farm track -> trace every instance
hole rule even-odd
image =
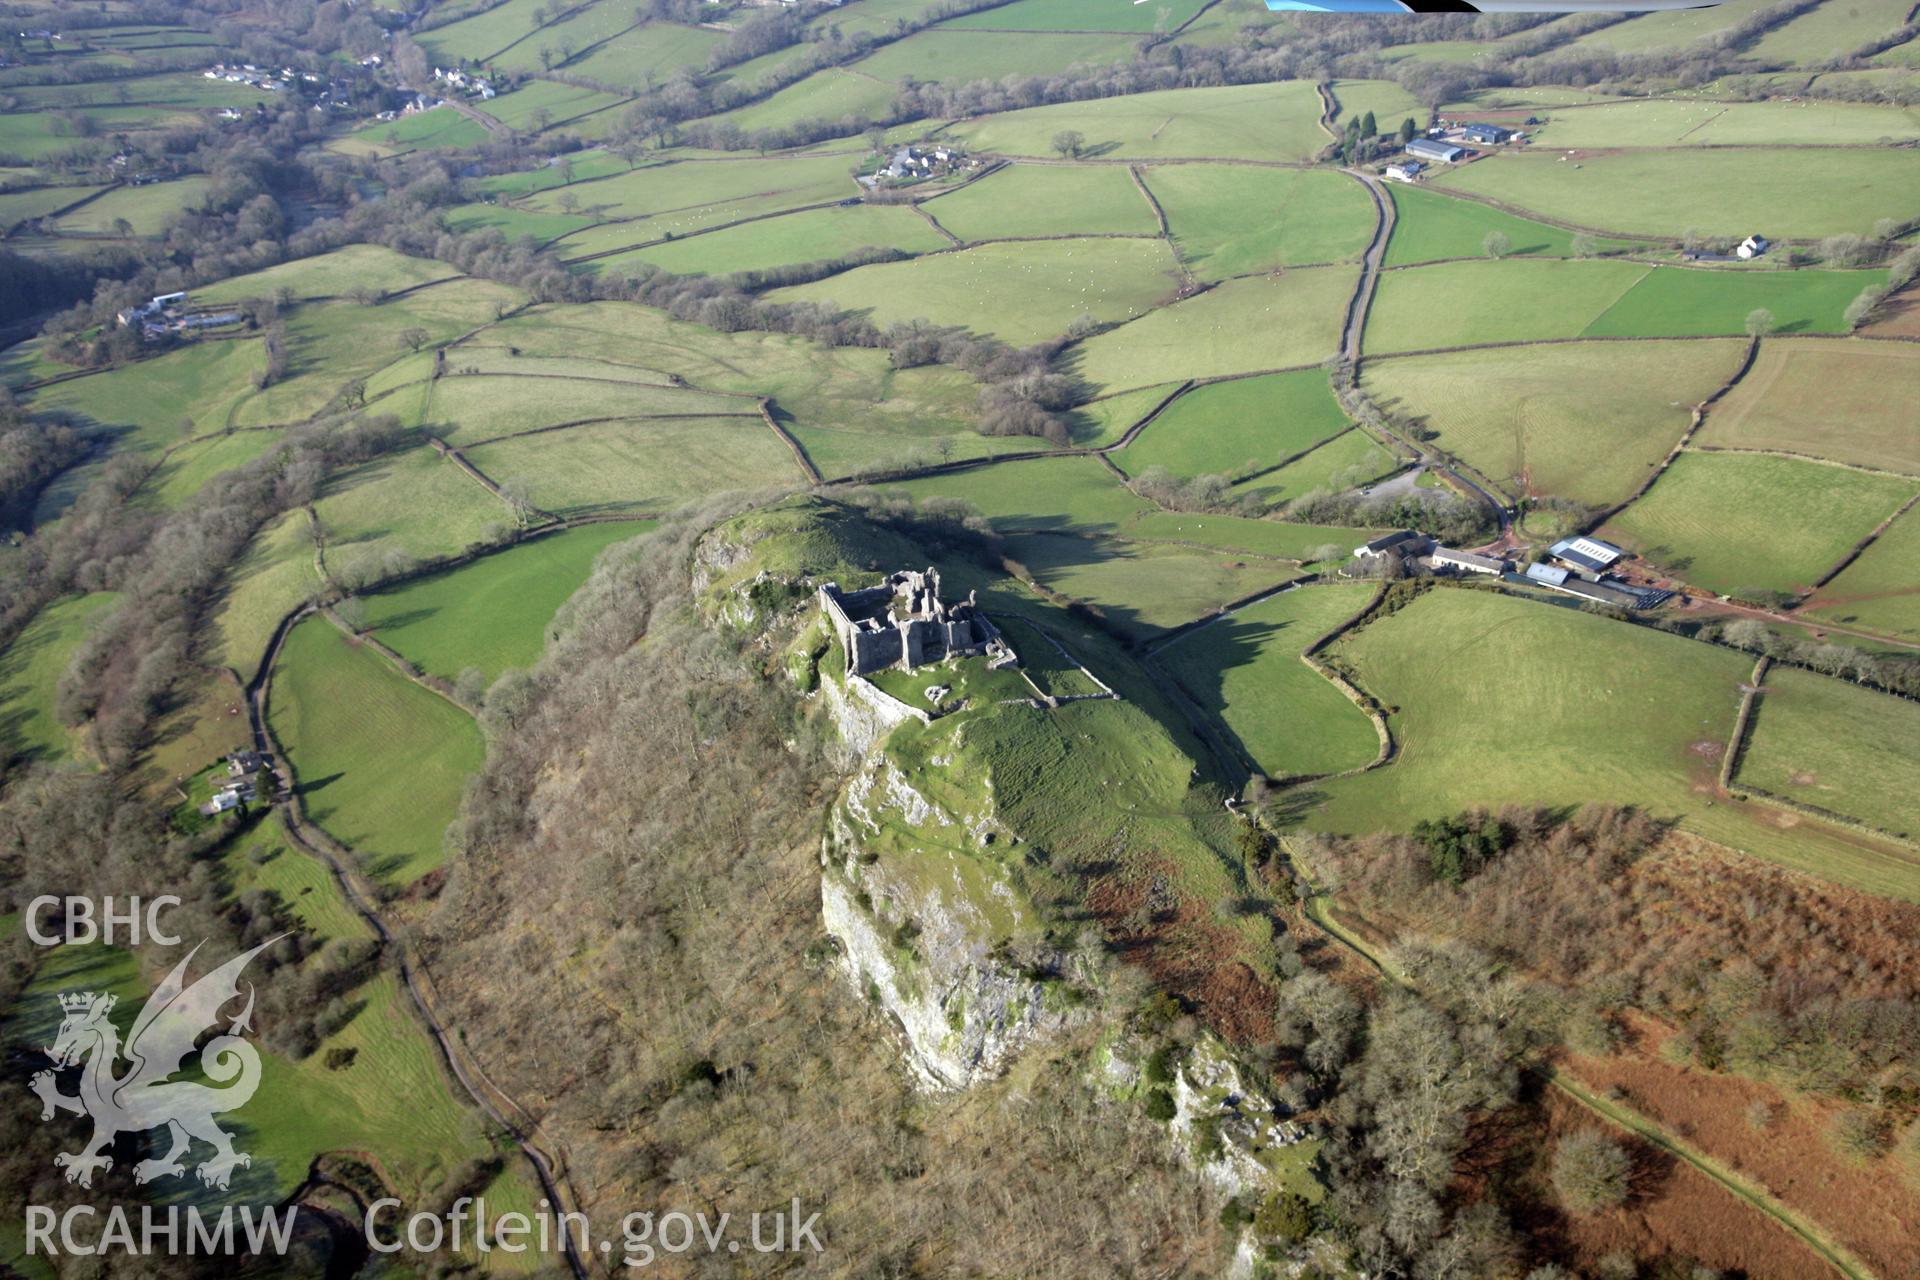
[[[1566,1070],[1545,1062],[1521,1065],[1523,1070],[1558,1090],[1614,1128],[1625,1130],[1695,1168],[1731,1195],[1772,1218],[1799,1239],[1847,1280],[1877,1280],[1874,1272],[1822,1228],[1798,1214],[1765,1189],[1749,1181],[1655,1121],[1625,1105],[1602,1098]],[[1301,895],[1302,913],[1334,941],[1350,950],[1390,983],[1418,993],[1420,988],[1393,969],[1379,952],[1337,921],[1328,892],[1315,885],[1296,861],[1293,866],[1306,891]]]

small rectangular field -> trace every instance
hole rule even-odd
[[[1326,374],[1317,369],[1214,383],[1191,390],[1169,405],[1126,449],[1112,456],[1132,475],[1156,465],[1183,476],[1214,474],[1233,476],[1267,467],[1314,447],[1350,425],[1333,397]]]
[[[1017,0],[1011,4],[963,15],[943,24],[943,29],[990,29],[1026,32],[1047,31],[1097,31],[1144,33],[1171,31],[1193,18],[1208,6],[1204,0],[1173,0],[1153,5],[1139,5],[1130,0]]]
[[[334,575],[352,586],[378,578],[411,560],[451,554],[500,537],[512,520],[509,507],[432,448],[420,447],[385,456],[330,478],[323,496],[313,505],[325,532],[327,565]]]
[[[1275,275],[1233,280],[1087,340],[1068,354],[1070,368],[1095,386],[1112,391],[1228,374],[1266,372],[1316,365],[1339,350],[1339,330],[1358,275],[1352,268],[1304,268]]]
[[[1506,237],[1508,256],[1571,257],[1573,232],[1510,214],[1477,201],[1447,195],[1439,189],[1389,182],[1385,187],[1395,206],[1396,220],[1384,262],[1389,267],[1445,260],[1484,257],[1488,237],[1496,232]],[[1595,249],[1604,253],[1622,248],[1630,242],[1597,239]]]
[[[54,715],[56,688],[74,652],[96,620],[119,600],[116,593],[98,592],[60,600],[44,608],[0,654],[0,749],[10,758],[53,762],[70,757],[76,739]]]
[[[1549,495],[1600,506],[1625,500],[1680,439],[1690,422],[1691,410],[1732,376],[1745,350],[1742,341],[1714,342],[1581,343],[1531,346],[1377,360],[1365,365],[1364,384],[1378,405],[1411,418],[1419,428],[1438,432],[1440,446],[1516,495]]]
[[[1051,156],[1054,136],[1066,130],[1082,133],[1087,153],[1102,159],[1163,159],[1170,158],[1307,160],[1328,142],[1317,123],[1321,108],[1313,84],[1304,80],[1260,85],[1171,90],[1030,108],[953,125],[948,132],[973,150],[1033,157]]]
[[[1462,261],[1382,274],[1366,326],[1363,349],[1372,354],[1580,336],[1587,326],[1635,286],[1652,268],[1640,263],[1527,259]]]
[[[1196,629],[1159,651],[1159,662],[1171,672],[1193,702],[1207,712],[1259,770],[1270,778],[1335,773],[1367,765],[1380,746],[1369,716],[1300,657],[1309,645],[1362,610],[1375,589],[1372,585],[1344,584],[1290,589]]]
[[[1260,474],[1235,486],[1235,494],[1248,497],[1269,509],[1314,492],[1338,493],[1357,488],[1401,470],[1403,463],[1370,434],[1356,427],[1331,439],[1277,470]]]
[[[1749,724],[1748,741],[1739,762],[1737,781],[1773,794],[1843,816],[1897,836],[1912,838],[1920,821],[1913,802],[1920,793],[1920,704],[1800,669],[1776,667],[1769,672]]]
[[[1151,504],[1133,494],[1094,457],[1076,456],[994,464],[889,486],[887,491],[899,490],[915,498],[949,497],[968,502],[997,525],[1010,530],[1052,530],[1072,528],[1084,532],[1109,531],[1133,515],[1152,510]]]
[[[804,478],[790,449],[756,416],[752,418],[641,420],[597,423],[545,434],[504,439],[465,451],[469,461],[506,490],[523,489],[537,507],[564,516],[631,511],[658,512],[711,492],[799,484]]]
[[[775,300],[817,302],[863,312],[882,325],[919,319],[960,326],[1019,345],[1063,336],[1082,315],[1110,323],[1142,315],[1176,292],[1175,261],[1165,241],[1093,238],[989,244],[911,261],[870,266],[810,284],[778,290],[768,295]]]
[[[604,260],[604,268],[639,260],[680,275],[725,275],[842,258],[864,249],[887,248],[918,254],[947,247],[949,242],[909,208],[864,205],[803,211],[705,234],[690,236]]]
[[[438,575],[365,597],[366,625],[382,642],[425,671],[453,681],[469,668],[478,670],[489,683],[509,668],[529,668],[539,658],[556,612],[585,581],[601,549],[637,536],[653,526],[646,521],[592,523],[540,538]]]
[[[1909,640],[1920,640],[1920,575],[1914,567],[1920,564],[1920,519],[1911,509],[1896,520],[1864,553],[1817,593],[1804,609],[1810,616]]]
[[[1585,328],[1585,336],[1642,337],[1729,335],[1743,333],[1747,316],[1761,309],[1773,315],[1775,333],[1845,333],[1845,309],[1866,287],[1884,284],[1884,271],[1804,271],[1700,270],[1666,267],[1653,269],[1610,308]]]
[[[1804,591],[1916,491],[1916,481],[1779,456],[1688,452],[1679,456],[1648,493],[1609,521],[1607,534],[1691,584],[1728,594]]]
[[[1145,196],[1139,191],[1126,168],[1119,166],[1067,166],[1013,165],[922,204],[923,210],[954,235],[965,241],[1047,236],[1124,235],[1155,236],[1159,226]]]
[[[905,80],[954,84],[1012,76],[1050,76],[1073,64],[1109,64],[1130,61],[1138,40],[1125,34],[1040,32],[1016,34],[962,30],[943,25],[883,46],[853,66],[857,71],[877,78],[888,87]]]
[[[1376,213],[1361,184],[1336,173],[1223,165],[1169,165],[1144,169],[1144,180],[1162,206],[1182,262],[1199,279],[1213,281],[1277,267],[1355,261],[1371,239]]]
[[[1521,210],[1610,233],[1677,238],[1693,227],[1735,237],[1764,226],[1772,236],[1813,238],[1842,233],[1868,234],[1879,219],[1910,217],[1914,187],[1920,180],[1920,153],[1912,150],[1731,148],[1722,150],[1615,151],[1572,155],[1549,151],[1497,155],[1439,176],[1439,186],[1489,197]]]
[[[1754,365],[1736,387],[1712,408],[1695,442],[1700,445],[1744,449],[1768,449],[1812,455],[1874,468],[1920,474],[1920,429],[1915,429],[1915,407],[1911,400],[1889,392],[1898,387],[1920,388],[1920,346],[1892,342],[1764,341]]]
[[[315,616],[289,633],[274,670],[269,721],[296,774],[296,788],[309,818],[353,850],[370,875],[400,888],[440,865],[445,831],[455,815],[466,778],[482,765],[485,744],[470,715],[404,677],[371,648],[353,643],[328,621]]]
[[[427,414],[430,430],[459,448],[529,431],[598,419],[717,414],[739,415],[760,422],[755,403],[743,397],[717,396],[682,387],[648,385],[628,380],[505,373],[442,377],[434,383]],[[450,364],[458,365],[459,351],[450,356]]]
[[[1045,587],[1089,604],[1101,614],[1108,628],[1131,639],[1144,640],[1194,620],[1242,597],[1280,585],[1298,575],[1290,562],[1242,557],[1234,553],[1071,534],[1035,533],[1009,538],[1005,555],[1024,566]]]
[[[1732,103],[1712,100],[1653,99],[1550,111],[1547,124],[1531,132],[1535,146],[1557,149],[1698,146],[1836,146],[1908,141],[1920,135],[1920,118],[1907,108],[1805,99],[1793,102]]]

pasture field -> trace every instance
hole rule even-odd
[[[545,112],[549,122],[558,122],[618,104],[622,99],[608,94],[551,81],[533,80],[521,88],[497,96],[479,106],[484,113],[516,130],[534,130],[539,112]]]
[[[1800,669],[1775,666],[1769,672],[1750,721],[1747,744],[1739,762],[1736,780],[1782,797],[1841,814],[1880,830],[1911,839],[1916,833],[1912,798],[1920,792],[1920,759],[1913,747],[1920,739],[1920,704]]]
[[[959,29],[956,24],[944,24],[887,45],[853,65],[858,72],[873,76],[889,86],[905,80],[956,84],[1015,75],[1048,76],[1075,64],[1110,64],[1130,61],[1138,38],[1124,34],[997,33]]]
[[[1135,541],[1161,540],[1209,546],[1310,563],[1316,560],[1320,551],[1328,546],[1338,548],[1337,557],[1344,561],[1352,548],[1374,538],[1381,531],[1312,525],[1275,520],[1206,514],[1182,513],[1155,510],[1132,517],[1119,525],[1120,534]]]
[[[1910,640],[1920,640],[1920,581],[1916,581],[1914,566],[1920,563],[1920,522],[1911,510],[1898,519],[1850,565],[1816,594],[1806,611],[1810,616]]]
[[[849,123],[848,134],[859,133],[863,121],[885,118],[897,93],[896,87],[838,67],[827,67],[761,100],[713,117],[715,121],[728,121],[747,131],[787,125],[804,120],[845,120]]]
[[[1023,617],[998,613],[993,620],[1020,658],[1020,670],[1045,692],[1054,697],[1097,695],[1101,691],[1080,669],[1064,657],[1043,629]]]
[[[1890,388],[1920,385],[1920,348],[1901,343],[1774,340],[1763,342],[1754,366],[1735,388],[1711,410],[1695,442],[1704,446],[1779,450],[1814,455],[1863,466],[1920,474],[1920,431],[1914,430],[1912,407],[1887,394]]]
[[[1544,259],[1452,262],[1382,274],[1365,329],[1364,348],[1370,354],[1579,336],[1653,269],[1641,263]]]
[[[484,761],[484,741],[469,714],[404,677],[373,649],[350,640],[324,617],[304,620],[289,633],[274,669],[269,721],[273,734],[287,755],[307,817],[353,850],[370,876],[396,887],[404,887],[441,864],[445,831],[454,818],[465,781]]]
[[[67,120],[67,114],[47,110],[0,114],[0,155],[32,162],[88,144],[90,138],[73,131]],[[71,114],[91,123],[83,127],[91,129],[95,137],[122,133],[142,135],[195,119],[190,113],[167,111],[156,113],[154,109],[134,106],[74,108]]]
[[[321,585],[305,511],[289,511],[257,535],[228,578],[222,597],[214,612],[215,658],[249,681],[256,675],[274,631],[281,619],[318,591]]]
[[[1183,477],[1207,474],[1235,475],[1265,467],[1310,448],[1345,429],[1349,423],[1332,394],[1326,374],[1316,369],[1222,382],[1196,388],[1177,399],[1124,450],[1114,456],[1133,475],[1158,464]]]
[[[563,186],[629,172],[634,168],[624,160],[604,150],[592,149],[563,155],[558,161],[533,168],[492,175],[474,180],[472,184],[474,190],[500,197],[512,199]]]
[[[681,275],[722,275],[839,258],[865,248],[887,247],[918,254],[948,247],[949,243],[908,207],[862,205],[805,211],[732,228],[678,239],[602,260],[601,268],[616,268],[623,263],[643,261]]]
[[[600,0],[564,17],[568,7],[549,10],[556,18],[487,60],[490,64],[510,70],[536,74],[550,65],[557,70],[570,69],[572,65],[568,60],[571,56],[618,35],[635,25],[639,12],[628,6]]]
[[[325,532],[327,565],[334,574],[351,581],[385,570],[389,562],[456,553],[475,543],[494,541],[510,517],[506,505],[434,450],[423,446],[383,456],[332,478],[315,508]]]
[[[1920,866],[1907,856],[1804,821],[1785,830],[1757,806],[1708,805],[1751,656],[1550,604],[1483,592],[1440,589],[1343,639],[1331,653],[1385,707],[1400,750],[1395,762],[1366,774],[1324,782],[1297,797],[1302,805],[1318,803],[1303,820],[1315,829],[1357,833],[1406,828],[1422,818],[1450,815],[1470,806],[1634,804],[1737,849],[1873,893],[1913,899],[1920,895]],[[1569,679],[1574,670],[1598,673],[1592,680]]]
[[[1102,614],[1108,627],[1134,640],[1144,640],[1191,621],[1237,599],[1281,584],[1298,575],[1294,565],[1281,561],[1239,558],[1234,553],[1065,533],[1032,533],[1009,538],[1005,554],[1028,569],[1044,586],[1092,605]]]
[[[1022,31],[1105,31],[1145,33],[1169,31],[1194,17],[1206,7],[1205,0],[1177,0],[1151,5],[1138,5],[1129,0],[1017,0],[1013,4],[961,16],[943,24],[943,28],[963,29],[976,28]]]
[[[187,436],[220,429],[239,403],[254,393],[253,378],[265,365],[264,345],[257,340],[221,339],[196,342],[160,357],[47,386],[34,394],[30,403],[36,411],[60,413],[114,432],[116,449],[150,451],[183,441]]]
[[[434,260],[410,257],[378,245],[351,245],[327,253],[290,261],[251,274],[234,277],[193,291],[195,302],[224,303],[271,298],[281,287],[290,290],[297,301],[346,296],[358,287],[371,286],[388,293],[455,278],[459,274],[454,268]]]
[[[961,240],[978,241],[1013,237],[1089,235],[1158,235],[1158,222],[1125,168],[1118,166],[1049,166],[1017,164],[922,204],[923,210]]]
[[[1191,631],[1158,652],[1160,663],[1257,769],[1270,778],[1337,773],[1366,765],[1378,752],[1377,734],[1367,714],[1300,658],[1305,648],[1364,608],[1376,588],[1369,584],[1340,584],[1287,590]]]
[[[1112,532],[1130,517],[1152,510],[1151,504],[1137,497],[1094,457],[1072,456],[988,465],[948,475],[921,478],[886,487],[888,492],[901,491],[918,500],[933,497],[952,497],[969,503],[1003,529],[1027,531],[1073,530],[1090,533]]]
[[[1340,325],[1358,273],[1354,269],[1314,268],[1228,282],[1079,344],[1071,368],[1090,383],[1107,390],[1131,389],[1185,379],[1278,370],[1318,363],[1338,351]]]
[[[978,384],[960,371],[940,366],[895,371],[886,351],[863,348],[833,348],[794,336],[743,331],[727,334],[628,304],[609,303],[539,309],[490,329],[489,341],[515,345],[528,354],[599,358],[644,369],[670,371],[697,387],[771,397],[782,424],[815,425],[925,439],[971,431],[977,420]]]
[[[782,422],[783,426],[796,440],[825,479],[833,480],[952,461],[1049,450],[1053,447],[1040,438],[1023,436],[985,436],[967,429],[950,432],[924,431],[908,434],[902,432],[851,429],[815,422]]]
[[[726,38],[721,33],[707,29],[659,22],[616,37],[566,65],[566,72],[595,82],[619,85],[639,92],[651,81],[664,81],[682,68],[698,69],[704,66],[711,51]],[[529,42],[537,54],[539,41]]]
[[[211,185],[211,178],[195,176],[137,187],[126,187],[110,192],[93,201],[54,220],[51,227],[65,235],[119,235],[115,223],[123,218],[130,226],[132,235],[142,237],[158,236],[177,215],[201,205]]]
[[[1170,90],[1030,108],[951,125],[947,131],[973,150],[1039,157],[1052,155],[1052,138],[1063,129],[1082,132],[1089,154],[1105,159],[1159,159],[1183,157],[1224,159],[1309,160],[1328,140],[1318,126],[1319,101],[1311,82],[1290,81],[1262,85]]]
[[[1742,594],[1771,590],[1795,593],[1805,590],[1920,487],[1918,482],[1781,456],[1683,453],[1645,495],[1611,520],[1608,527],[1624,544],[1691,583],[1723,593]]]
[[[758,418],[670,419],[602,423],[572,428],[564,432],[502,440],[465,450],[468,461],[504,488],[523,486],[535,505],[564,517],[627,511],[659,511],[712,492],[801,483],[803,478],[789,449]]]
[[[1723,146],[1834,146],[1910,140],[1920,135],[1920,113],[1896,106],[1841,103],[1815,99],[1737,103],[1696,99],[1649,99],[1557,110],[1531,136],[1540,148]]]
[[[462,150],[482,145],[490,139],[486,128],[449,106],[437,107],[389,121],[376,120],[346,133],[331,144],[331,149],[349,156],[384,157],[425,150]]]
[[[1175,292],[1173,255],[1163,240],[1081,239],[989,244],[909,261],[864,267],[814,283],[777,290],[768,295],[775,300],[820,302],[868,313],[877,324],[927,319],[936,323],[957,325],[1019,345],[1064,335],[1076,319],[1086,314],[1107,323],[1142,315]]]
[[[579,211],[604,219],[635,219],[660,214],[649,224],[655,237],[671,230],[679,234],[720,219],[709,211],[743,206],[774,208],[792,207],[851,197],[857,192],[848,175],[847,156],[790,156],[682,162],[645,166],[601,178],[577,181],[566,188],[579,203]],[[561,190],[548,189],[528,196],[527,207],[543,211],[563,211]],[[624,243],[636,243],[652,236],[637,233]]]
[[[1738,366],[1745,343],[1731,340],[1716,342],[1583,343],[1460,352],[1373,361],[1364,366],[1363,383],[1378,404],[1438,433],[1438,445],[1516,495],[1553,495],[1594,506],[1626,499],[1685,433],[1693,407],[1722,385]]]
[[[1114,443],[1173,392],[1176,383],[1121,393],[1081,405],[1070,412],[1073,443],[1084,447],[1094,447]]]
[[[76,83],[18,86],[8,91],[23,110],[44,111],[84,107],[125,106],[171,115],[180,110],[198,110],[231,106],[245,108],[277,96],[246,84],[206,79],[197,69],[189,71],[166,71],[150,75],[104,78]]]
[[[75,738],[55,717],[54,706],[58,682],[75,650],[97,618],[118,601],[117,593],[96,592],[60,600],[41,611],[0,655],[0,747],[7,756],[42,761],[61,761],[71,756]]]
[[[635,537],[652,526],[647,521],[594,523],[542,537],[449,571],[364,597],[367,627],[382,642],[425,671],[453,681],[469,668],[478,669],[489,683],[509,668],[529,668],[539,658],[555,613],[587,578],[597,556],[606,546]]]
[[[1884,272],[1807,270],[1781,271],[1695,270],[1674,267],[1653,269],[1584,331],[1587,336],[1689,336],[1742,333],[1746,315],[1761,307],[1773,313],[1776,333],[1845,333],[1844,309],[1864,288],[1884,282]]]
[[[419,42],[431,59],[459,62],[483,62],[506,46],[532,33],[541,25],[535,18],[536,10],[544,14],[548,7],[535,0],[506,0],[506,2],[456,22],[420,33]]]
[[[1401,470],[1402,462],[1369,434],[1356,428],[1337,436],[1288,465],[1236,485],[1234,491],[1272,507],[1316,491],[1346,491]]]
[[[611,381],[662,389],[675,388],[672,375],[664,371],[605,359],[559,355],[531,355],[510,345],[498,345],[488,340],[494,336],[491,331],[446,349],[446,373],[441,382],[464,376],[501,375]],[[388,367],[382,374],[392,373],[407,380],[429,376],[433,367],[433,353],[424,353]],[[751,412],[751,401],[745,407]]]
[[[1920,152],[1876,149],[1770,150],[1759,147],[1721,150],[1616,151],[1566,158],[1554,152],[1504,153],[1439,175],[1437,186],[1497,200],[1520,210],[1613,234],[1677,238],[1693,227],[1714,235],[1739,236],[1760,225],[1778,238],[1816,238],[1839,233],[1869,233],[1878,219],[1909,217],[1915,184],[1920,182]]]
[[[1578,37],[1567,48],[1581,53],[1597,49],[1631,54],[1684,46],[1692,42],[1727,30],[1767,5],[1767,0],[1726,0],[1723,4],[1708,8],[1650,12]]]
[[[595,377],[591,379],[545,375],[483,374],[443,377],[434,383],[427,415],[431,430],[462,449],[504,436],[590,419],[639,418],[648,415],[688,415],[714,413],[745,415],[757,425],[760,421],[753,401],[738,397],[718,397],[694,390]]]
[[[1348,119],[1360,119],[1370,112],[1376,115],[1376,125],[1382,134],[1393,133],[1404,119],[1413,118],[1418,126],[1426,123],[1425,109],[1414,96],[1395,82],[1388,80],[1334,80],[1330,86],[1339,109],[1334,119],[1336,131],[1344,131]]]
[[[5,234],[21,223],[40,218],[66,207],[104,189],[98,186],[50,186],[0,192],[0,234]]]
[[[1212,281],[1278,267],[1357,260],[1369,241],[1373,226],[1373,207],[1361,185],[1339,173],[1213,165],[1173,165],[1145,169],[1145,180],[1162,206],[1182,262],[1201,280]]]
[[[277,442],[279,433],[270,431],[248,431],[221,435],[187,444],[172,451],[154,473],[145,480],[135,496],[135,502],[154,504],[166,509],[176,509],[191,501],[214,476],[245,464],[262,455]]]
[[[1762,35],[1748,50],[1749,56],[1774,64],[1819,65],[1843,57],[1872,40],[1896,32],[1912,18],[1911,6],[1901,4],[1899,0],[1861,0],[1843,5],[1821,5]]]
[[[446,209],[445,215],[449,229],[462,233],[495,227],[510,239],[530,237],[542,244],[593,225],[592,219],[583,216],[531,211],[504,204],[474,203]]]
[[[1388,182],[1386,187],[1395,207],[1396,221],[1384,260],[1385,266],[1401,266],[1451,259],[1484,258],[1486,237],[1495,230],[1508,236],[1510,256],[1572,257],[1571,232],[1510,214],[1475,201],[1450,197],[1435,189]],[[1604,253],[1629,247],[1630,241],[1598,240],[1595,248]]]

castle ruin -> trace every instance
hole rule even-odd
[[[993,623],[979,610],[972,591],[965,601],[949,604],[941,600],[939,571],[930,567],[923,571],[899,570],[874,587],[847,592],[831,581],[819,587],[820,603],[847,656],[847,674],[862,675],[892,667],[907,671],[951,657],[984,655],[1011,662],[1014,655]]]

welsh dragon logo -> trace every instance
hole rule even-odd
[[[152,993],[129,1029],[124,1046],[109,1016],[117,998],[93,991],[60,995],[64,1018],[54,1042],[46,1051],[55,1068],[35,1073],[29,1085],[43,1102],[42,1121],[64,1111],[92,1119],[93,1135],[78,1151],[55,1156],[68,1181],[89,1188],[94,1173],[112,1166],[107,1151],[119,1135],[166,1127],[170,1146],[164,1155],[140,1161],[133,1170],[137,1183],[186,1173],[185,1157],[196,1139],[214,1147],[215,1156],[198,1164],[197,1175],[207,1186],[226,1190],[234,1168],[250,1166],[251,1156],[234,1148],[231,1138],[215,1122],[214,1115],[239,1109],[254,1095],[262,1075],[258,1051],[240,1035],[249,1030],[254,998],[248,983],[245,1008],[230,1021],[227,1032],[210,1038],[198,1052],[199,1074],[212,1084],[175,1079],[202,1033],[216,1027],[222,1007],[239,996],[238,977],[253,958],[279,938],[275,938],[238,956],[187,986],[185,976],[197,945]],[[59,1093],[56,1072],[84,1062],[75,1095]],[[124,1056],[127,1066],[123,1074],[114,1074]]]

